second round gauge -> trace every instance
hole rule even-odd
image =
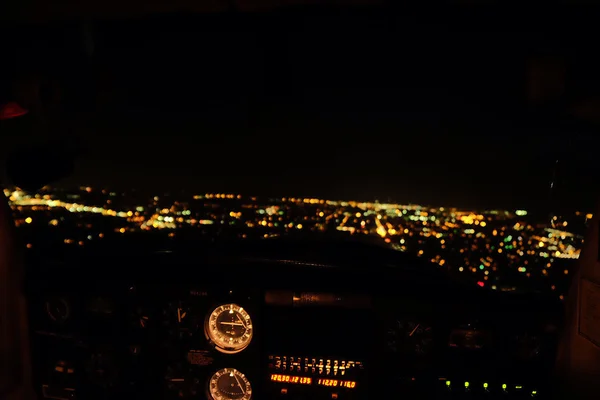
[[[253,333],[252,321],[250,315],[241,306],[234,304],[224,304],[214,309],[207,318],[205,324],[205,332],[207,337],[215,346],[218,351],[225,353],[232,354],[237,353],[245,349],[250,343]]]
[[[250,400],[252,397],[252,388],[249,381],[244,374],[233,368],[226,368],[218,371],[210,378],[208,391],[211,399],[213,400]]]

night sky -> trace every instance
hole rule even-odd
[[[24,138],[19,131],[7,132],[4,154],[20,143],[42,142],[45,136],[78,142],[82,148],[75,174],[61,183],[134,188],[150,193],[184,190],[194,192],[227,192],[281,196],[313,196],[341,199],[387,200],[465,207],[550,207],[549,188],[557,158],[560,162],[557,201],[563,206],[590,207],[595,198],[595,177],[585,169],[594,166],[600,88],[590,35],[591,19],[563,15],[563,24],[546,24],[525,14],[519,17],[469,12],[406,13],[372,10],[336,12],[297,10],[286,12],[127,19],[114,22],[96,21],[87,30],[68,24],[19,30],[21,39],[13,47],[15,63],[4,76],[16,76],[18,93],[32,109],[37,128]],[[31,82],[41,88],[40,96],[30,96]]]

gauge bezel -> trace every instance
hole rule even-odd
[[[242,307],[235,303],[225,303],[212,308],[210,313],[208,313],[205,319],[204,328],[205,337],[214,348],[218,351],[225,354],[236,354],[241,352],[249,346],[252,341],[254,333],[253,321],[249,313]],[[217,316],[228,310],[227,307],[233,307],[235,312],[241,314],[243,318],[251,324],[250,331],[247,339],[242,343],[236,346],[231,346],[215,337],[210,327],[210,321],[212,316],[222,307],[226,308],[217,314]]]
[[[46,313],[51,320],[58,323],[62,323],[66,321],[70,317],[71,309],[69,302],[63,298],[52,298],[46,300],[44,305]],[[50,310],[51,302],[55,302],[54,301],[62,303],[65,306],[66,312],[65,316],[61,318],[57,318],[57,316]]]
[[[211,388],[211,383],[217,374],[222,373],[219,377],[231,371],[235,374],[237,373],[241,378],[246,386],[250,389],[250,393],[246,398],[246,395],[236,400],[252,400],[252,385],[250,381],[245,374],[235,368],[222,368],[215,371],[210,377],[207,382],[207,392],[208,398],[213,400],[217,400],[213,394]],[[225,398],[221,400],[226,400]]]

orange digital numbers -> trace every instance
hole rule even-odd
[[[325,386],[329,386],[333,387],[338,386],[338,382],[337,380],[329,379],[319,379],[319,384]]]
[[[270,378],[272,382],[277,382],[294,384],[305,385],[313,385],[313,379],[309,377],[304,377],[287,375],[277,374],[271,374],[271,378]],[[357,383],[354,381],[331,379],[320,378],[314,382],[318,385],[329,387],[339,387],[352,389],[356,387]]]
[[[355,388],[356,386],[356,382],[354,381],[350,381],[331,379],[319,379],[317,383],[318,385],[330,387],[338,387],[351,388]]]
[[[312,378],[308,377],[303,377],[286,375],[276,374],[271,374],[271,381],[276,382],[288,383],[304,385],[311,385],[312,383]]]

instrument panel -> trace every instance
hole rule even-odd
[[[143,394],[150,398],[209,398],[215,400],[249,400],[253,393],[252,381],[259,379],[260,373],[253,366],[260,357],[254,338],[255,322],[261,318],[257,307],[260,297],[251,291],[224,289],[184,289],[178,284],[167,289],[164,285],[128,285],[107,283],[98,290],[83,290],[76,287],[55,287],[40,296],[32,296],[29,305],[32,348],[35,370],[34,374],[40,398],[73,399],[79,397],[96,399],[111,398],[116,394]]]
[[[507,393],[517,387],[539,394],[544,392],[536,381],[521,379],[526,369],[544,362],[542,340],[526,331],[500,333],[491,324],[475,319],[457,315],[444,309],[438,313],[425,302],[411,302],[402,298],[395,301],[366,294],[287,291],[223,287],[204,287],[181,283],[137,283],[107,281],[98,283],[94,289],[74,284],[42,283],[30,295],[29,310],[36,388],[41,399],[106,399],[113,398],[247,400],[263,398],[287,400],[306,398],[342,400],[367,399],[384,390],[380,382],[397,382],[404,392],[433,390],[453,396],[465,392],[464,381],[471,385],[471,393],[484,384]],[[517,359],[523,368],[513,368]]]

